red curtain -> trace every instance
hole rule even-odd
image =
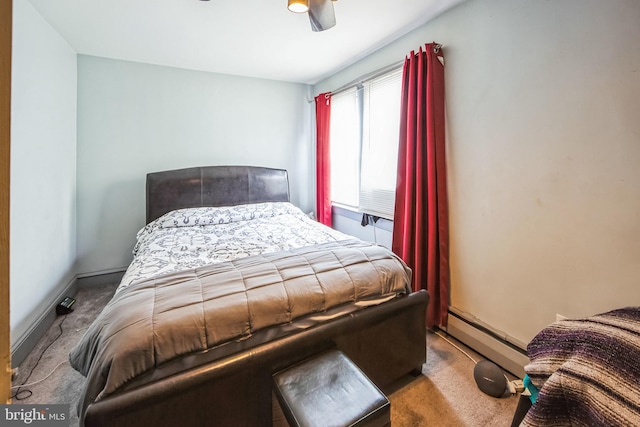
[[[431,296],[427,314],[427,327],[446,326],[449,301],[449,259],[447,186],[446,181],[445,135],[444,67],[439,58],[443,58],[441,46],[431,42],[416,54],[413,50],[405,60],[404,66],[397,182],[392,246],[392,250],[413,269],[413,290],[427,289]]]
[[[330,124],[331,102],[331,93],[322,93],[315,97],[316,111],[316,204],[318,221],[328,226],[332,226],[330,187]]]

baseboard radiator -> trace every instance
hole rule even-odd
[[[524,378],[524,367],[529,361],[526,352],[526,344],[495,329],[469,314],[454,307],[449,308],[448,325],[445,329],[447,333],[480,354],[487,359],[497,364],[505,370],[519,378]]]

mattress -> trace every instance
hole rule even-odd
[[[410,292],[411,271],[399,258],[385,248],[352,238],[313,221],[289,203],[265,203],[224,208],[202,208],[173,211],[150,223],[139,232],[133,260],[116,294],[70,353],[72,367],[87,377],[85,395],[81,408],[109,396],[295,332]]]

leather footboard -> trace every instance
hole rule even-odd
[[[272,374],[291,365],[329,348],[336,347],[354,361],[369,378],[381,387],[421,367],[426,360],[426,310],[429,299],[427,291],[420,291],[331,321],[303,331],[255,347],[210,363],[104,399],[90,405],[79,424],[87,426],[179,426],[183,427],[208,425],[225,426],[270,426],[272,418]]]

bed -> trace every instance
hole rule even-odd
[[[584,318],[558,321],[539,332],[527,347],[530,362],[525,368],[525,382],[532,393],[533,404],[524,417],[514,421],[513,425],[530,426],[640,426],[640,307],[627,307]]]
[[[179,425],[254,426],[271,425],[273,417],[272,374],[330,348],[338,348],[350,358],[381,388],[410,373],[418,373],[426,359],[426,309],[429,298],[427,292],[410,292],[411,271],[396,256],[384,248],[346,236],[313,221],[290,203],[288,177],[286,170],[246,166],[210,166],[149,173],[146,186],[147,224],[138,234],[132,262],[114,296],[69,355],[72,366],[88,378],[78,409],[81,426],[172,426]]]

